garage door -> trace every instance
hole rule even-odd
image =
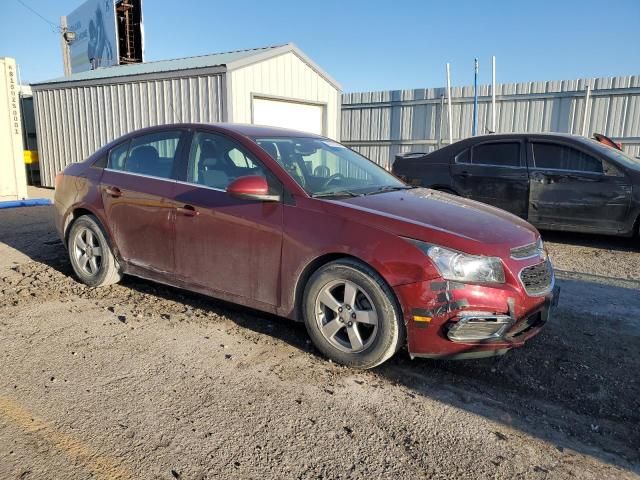
[[[253,124],[266,125],[286,128],[290,128],[320,135],[324,135],[323,120],[324,107],[320,105],[309,104],[289,101],[260,98],[253,97]]]

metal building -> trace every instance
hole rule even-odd
[[[32,84],[35,109],[42,185],[53,186],[56,173],[70,163],[83,160],[104,144],[132,130],[159,124],[187,122],[225,122],[252,123],[286,127],[322,134],[335,139],[339,138],[341,86],[293,44],[214,54],[202,56],[112,67],[77,73],[70,76]]]

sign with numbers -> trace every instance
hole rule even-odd
[[[0,58],[0,201],[21,199],[26,197],[26,175],[23,157],[23,146],[19,88],[16,63],[14,58]]]

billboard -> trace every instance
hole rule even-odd
[[[69,46],[69,52],[71,72],[76,73],[100,67],[106,67],[119,64],[118,40],[116,18],[116,12],[114,0],[88,0],[66,17],[67,30],[75,33],[75,39]]]

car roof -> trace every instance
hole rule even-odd
[[[521,138],[523,137],[534,138],[548,137],[553,138],[569,138],[573,139],[582,138],[582,136],[574,134],[553,132],[516,132],[514,133],[499,133],[480,135],[474,137],[470,137],[461,141],[473,140],[478,141],[497,139]]]
[[[525,138],[543,140],[543,139],[552,140],[556,139],[558,140],[563,139],[575,142],[585,142],[587,139],[583,136],[565,133],[547,132],[518,132],[514,133],[501,133],[481,135],[465,138],[422,156],[436,158],[442,155],[449,155],[460,150],[485,141],[508,140],[520,140]]]
[[[269,126],[235,123],[174,123],[172,124],[163,124],[145,128],[130,132],[127,136],[135,136],[139,134],[174,128],[181,128],[204,129],[208,127],[214,127],[225,131],[232,132],[249,137],[297,137],[326,138],[315,134],[292,129]]]

